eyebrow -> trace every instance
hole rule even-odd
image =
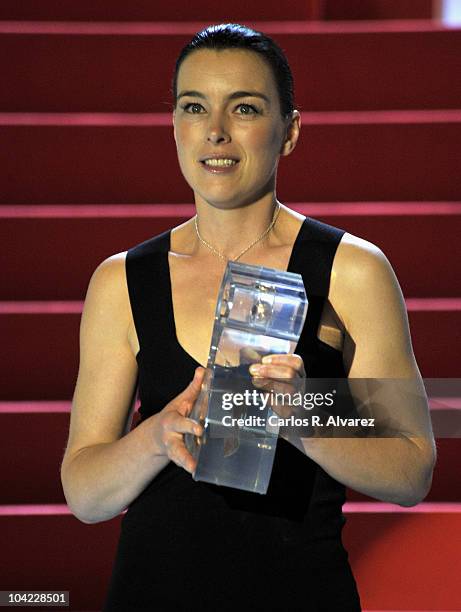
[[[245,97],[253,97],[260,98],[270,104],[270,100],[265,94],[255,91],[236,91],[228,96],[228,100],[233,100]],[[206,96],[202,93],[198,91],[192,90],[187,90],[179,93],[177,97],[178,101],[182,97],[196,97],[202,99],[206,99]]]

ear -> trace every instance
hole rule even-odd
[[[288,123],[286,130],[285,136],[280,153],[282,156],[286,156],[290,154],[294,149],[298,140],[299,135],[301,126],[301,117],[299,111],[294,110],[291,115],[290,119],[287,119]]]

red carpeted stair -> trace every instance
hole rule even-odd
[[[70,590],[71,610],[100,610],[117,542],[120,517],[93,526],[81,523],[66,509],[58,471],[66,444],[71,400],[77,374],[79,318],[90,275],[100,261],[194,215],[191,193],[179,174],[172,137],[169,88],[174,59],[181,45],[201,26],[215,21],[242,21],[270,33],[285,48],[295,74],[297,100],[303,119],[302,138],[294,155],[280,164],[279,198],[300,212],[335,225],[378,244],[392,262],[406,298],[414,348],[422,374],[427,378],[460,378],[461,280],[461,79],[461,29],[449,29],[430,19],[432,3],[427,0],[316,0],[252,3],[235,0],[230,13],[223,5],[204,0],[167,4],[148,2],[46,0],[42,2],[3,0],[0,7],[0,140],[0,238],[4,252],[0,302],[1,365],[0,424],[0,461],[3,466],[0,493],[0,533],[3,547],[0,590]],[[438,438],[439,459],[428,500],[410,510],[377,502],[350,491],[344,537],[360,588],[364,610],[461,610],[460,577],[461,502],[460,439]],[[459,422],[461,397],[430,398],[437,430],[446,410]]]

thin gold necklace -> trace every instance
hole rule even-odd
[[[240,252],[235,258],[231,259],[227,257],[222,253],[201,237],[198,227],[198,217],[199,216],[195,215],[194,220],[195,228],[197,236],[200,242],[220,258],[224,261],[237,261],[249,250],[264,238],[273,228],[276,222],[281,208],[280,204],[278,204],[274,214],[273,218],[271,222],[264,232],[251,243]]]

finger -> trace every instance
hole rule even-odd
[[[260,377],[278,379],[288,379],[299,378],[299,372],[292,367],[284,365],[272,365],[253,364],[250,368],[250,372],[252,376],[256,377]]]
[[[269,378],[254,378],[252,381],[253,386],[264,391],[277,393],[284,394],[292,394],[297,391],[299,391],[298,387],[295,383],[295,381],[291,382],[288,380],[284,382],[278,379],[276,380]]]
[[[240,364],[246,364],[257,363],[261,361],[262,355],[252,347],[244,347],[240,349]]]
[[[293,414],[292,395],[294,390],[293,386],[288,383],[283,384],[272,380],[273,379],[257,379],[257,383],[252,383],[258,388],[270,394],[269,398],[268,407],[276,414],[281,417],[286,418]]]
[[[200,437],[203,433],[203,427],[192,419],[183,416],[179,413],[173,414],[166,422],[165,427],[166,432],[182,434],[192,434]]]
[[[170,444],[169,449],[168,455],[173,462],[180,467],[191,473],[195,472],[196,461],[188,451],[185,446],[182,440],[175,440]]]
[[[183,416],[188,418],[191,414],[193,409],[203,407],[205,399],[205,395],[200,396],[201,388],[202,390],[203,384],[196,394],[189,397],[191,398],[181,399],[182,396],[178,396],[173,404],[173,409]],[[196,410],[195,418],[199,420],[204,411],[201,408],[197,414]],[[199,407],[197,402],[201,402],[200,403]],[[201,396],[201,400],[199,399]]]
[[[258,378],[253,381],[253,385],[269,395],[268,402],[268,406],[274,413],[283,418],[287,418],[293,415],[296,416],[300,412],[299,404],[293,404],[294,399],[299,390],[298,384],[296,384],[296,380],[284,382],[278,380]],[[303,415],[301,410],[301,417]]]
[[[262,360],[262,364],[269,364],[287,366],[291,367],[298,372],[299,376],[306,377],[303,359],[300,355],[292,353],[288,354],[276,354],[266,355]]]
[[[191,401],[195,401],[199,394],[202,386],[203,381],[206,371],[206,369],[202,367],[197,367],[194,373],[194,377],[186,388],[177,396],[180,401],[186,400]]]

